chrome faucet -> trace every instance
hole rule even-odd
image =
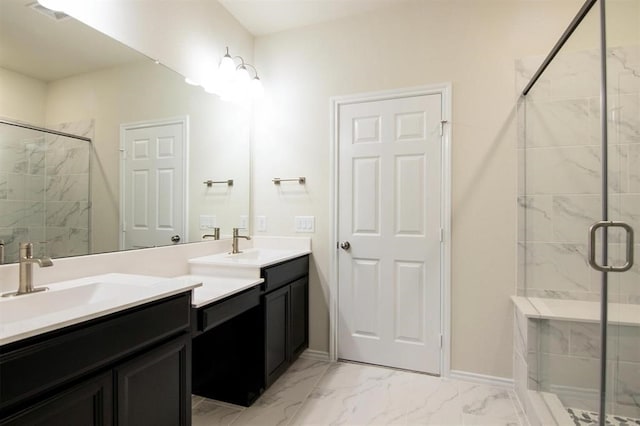
[[[238,239],[242,238],[247,240],[251,240],[250,236],[245,236],[239,235],[239,228],[233,228],[233,229],[232,249],[231,254],[236,254],[241,253],[238,246]]]
[[[32,265],[35,263],[42,267],[46,267],[53,266],[53,262],[49,257],[35,258],[33,256],[33,244],[29,242],[21,242],[19,246],[19,282],[18,291],[14,293],[3,294],[2,297],[12,296],[16,296],[48,290],[46,287],[33,288],[33,282]]]

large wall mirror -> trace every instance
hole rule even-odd
[[[19,241],[44,242],[37,246],[40,253],[58,257],[196,241],[219,226],[223,237],[231,233],[231,228],[246,225],[249,213],[250,139],[250,112],[243,107],[225,102],[199,88],[186,84],[183,77],[70,17],[44,10],[32,0],[1,0],[0,9],[0,118],[86,137],[92,142],[4,124],[0,124],[0,238],[5,244],[5,263],[16,262]]]

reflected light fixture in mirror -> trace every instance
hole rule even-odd
[[[205,88],[208,92],[218,94],[224,100],[235,102],[242,102],[251,99],[258,99],[262,97],[264,92],[257,70],[254,66],[248,63],[240,56],[236,56],[232,57],[229,53],[229,48],[226,46],[226,52],[221,61],[213,84]],[[254,75],[252,79],[249,68],[253,71]],[[236,66],[236,59],[240,62]]]

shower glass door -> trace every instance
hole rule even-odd
[[[620,424],[627,419],[640,419],[640,105],[640,0],[606,0],[606,39],[608,151],[608,202],[609,220],[625,222],[635,230],[635,257],[634,266],[626,272],[608,272],[609,297],[608,309],[609,317],[607,358],[612,361],[607,363],[606,402],[607,420],[613,424]],[[627,235],[621,228],[609,231],[609,256],[612,265],[622,265],[627,261],[628,245]]]
[[[606,415],[606,424],[640,424],[640,262],[640,87],[640,0],[601,0],[587,2],[572,24],[573,30],[544,70],[525,92],[520,130],[519,243],[518,294],[528,297],[540,316],[529,321],[527,348],[522,360],[526,364],[528,389],[537,392],[559,424],[605,424],[605,418],[599,418],[601,409]],[[625,272],[602,272],[589,266],[590,226],[601,221],[623,222],[635,231],[634,266]],[[595,260],[600,266],[623,265],[628,261],[629,232],[621,227],[595,231]],[[542,58],[524,58],[517,63],[519,77],[530,80]],[[603,354],[601,318],[604,299],[608,318],[606,354]],[[606,67],[605,93],[602,89],[603,63]],[[605,18],[606,33],[602,33],[601,18]],[[606,50],[602,47],[603,34],[607,43]],[[606,111],[601,109],[606,99]]]

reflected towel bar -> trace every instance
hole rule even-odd
[[[297,178],[284,179],[280,178],[273,178],[273,183],[279,186],[281,182],[291,182],[296,181],[303,186],[306,182],[306,177],[299,177]]]
[[[203,182],[207,187],[211,187],[214,184],[225,184],[228,186],[233,186],[234,182],[233,179],[229,179],[229,180],[218,181],[208,180]]]

